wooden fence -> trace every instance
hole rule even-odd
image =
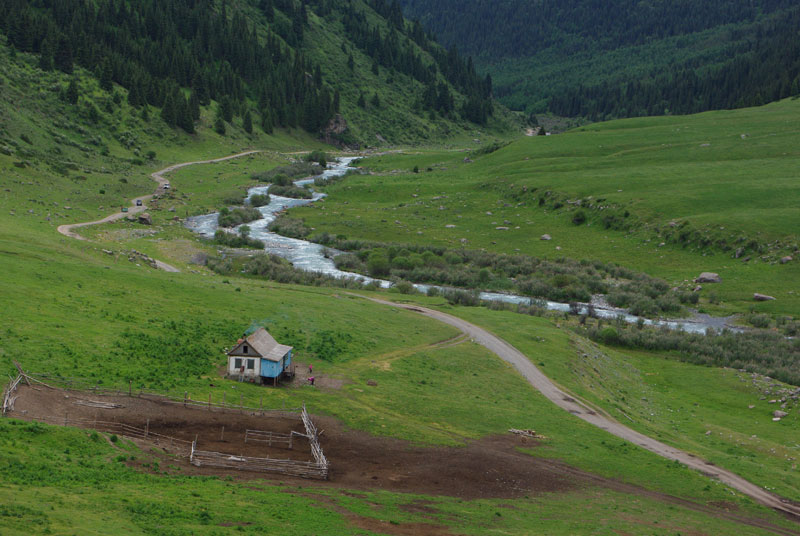
[[[123,423],[111,421],[102,421],[94,419],[72,419],[68,417],[49,417],[37,417],[30,420],[63,426],[72,426],[110,433],[129,438],[149,441],[160,447],[180,455],[189,456],[192,442],[177,438],[156,433],[149,430],[149,418],[143,429]]]
[[[198,400],[191,397],[188,392],[184,392],[182,397],[166,392],[161,392],[153,390],[135,389],[129,384],[127,389],[119,387],[102,387],[88,382],[84,379],[53,376],[45,374],[32,374],[26,373],[25,377],[47,386],[89,393],[98,396],[128,396],[190,407],[212,410],[216,409],[228,412],[248,412],[261,415],[270,414],[282,414],[286,416],[296,416],[301,407],[263,408],[263,396],[258,407],[244,405],[243,395],[240,395],[238,403],[234,400],[227,400],[227,394],[224,390],[222,403],[212,402],[210,393],[207,400]]]
[[[5,416],[7,412],[13,410],[14,404],[16,397],[15,393],[19,384],[23,380],[24,376],[21,372],[16,378],[11,379],[4,391],[2,401],[2,410],[1,414]]]
[[[43,417],[31,419],[52,424],[88,428],[131,438],[150,441],[161,447],[183,455],[188,455],[190,463],[196,466],[208,466],[248,471],[272,472],[305,478],[327,479],[329,475],[329,464],[319,443],[320,434],[303,404],[300,409],[300,416],[306,431],[306,435],[293,431],[289,434],[257,430],[246,430],[245,441],[266,442],[270,445],[286,443],[291,450],[294,436],[305,437],[309,440],[314,462],[285,459],[246,457],[197,449],[197,438],[192,442],[151,432],[148,419],[144,428],[138,428],[124,423],[86,419],[70,419],[66,417]],[[3,396],[2,415],[13,409],[14,393],[21,381],[34,381],[52,389],[54,383],[63,389],[79,391],[99,396],[135,396],[175,404],[181,404],[186,407],[217,408],[227,411],[251,411],[263,414],[267,412],[287,414],[292,410],[263,410],[263,404],[258,408],[244,406],[241,397],[239,406],[228,406],[223,398],[223,404],[212,404],[209,396],[208,403],[192,401],[186,392],[182,399],[162,393],[139,391],[135,393],[130,385],[127,393],[120,389],[99,388],[77,378],[54,377],[43,374],[34,375],[20,372],[19,376],[8,384]],[[107,406],[105,403],[91,401],[92,407]],[[292,411],[291,415],[296,418],[297,413]]]
[[[293,447],[293,440],[295,436],[307,438],[307,436],[296,431],[292,431],[288,434],[279,433],[270,431],[254,430],[247,429],[245,435],[245,443],[249,442],[266,443],[269,447],[278,446],[285,443],[290,451]]]

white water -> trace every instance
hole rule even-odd
[[[353,278],[367,284],[373,281],[383,288],[392,287],[392,282],[340,270],[335,265],[332,259],[325,256],[326,250],[332,257],[341,252],[308,241],[282,236],[268,230],[269,224],[277,218],[278,214],[292,207],[308,205],[323,198],[326,194],[315,192],[312,199],[293,199],[272,195],[270,204],[258,208],[264,218],[246,224],[251,228],[250,236],[265,242],[265,252],[278,255],[290,261],[296,268],[340,278]],[[696,333],[706,333],[708,329],[720,330],[724,328],[733,329],[725,323],[725,319],[704,316],[690,320],[660,320],[642,319],[645,325],[660,326]],[[513,304],[540,305],[550,310],[568,312],[571,307],[567,304],[515,295],[489,292],[479,292],[480,299],[486,301],[499,301]],[[207,238],[212,238],[218,228],[218,213],[188,218],[186,227]],[[621,309],[605,307],[594,307],[596,317],[611,319],[622,317],[625,322],[636,323],[641,319]],[[350,168],[350,163],[357,157],[342,157],[320,175],[325,178],[343,176]],[[255,187],[248,190],[248,199],[254,195],[268,193],[268,185]],[[315,177],[295,181],[294,185],[301,186],[314,183]],[[424,294],[434,285],[414,284],[415,288]],[[579,304],[578,314],[588,314],[588,304]],[[229,231],[238,233],[238,227]],[[442,291],[446,287],[434,286]]]

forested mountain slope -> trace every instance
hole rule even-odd
[[[610,117],[685,113],[762,104],[798,93],[800,7],[788,0],[734,0],[646,2],[635,0],[590,1],[514,0],[401,0],[409,17],[418,18],[448,46],[456,46],[463,53],[473,56],[480,70],[492,73],[499,99],[512,108],[538,112],[548,109],[558,114],[602,119]]]
[[[132,107],[158,107],[165,123],[193,134],[202,108],[210,106],[215,113],[214,128],[221,133],[235,121],[248,131],[258,127],[268,134],[275,128],[300,128],[312,134],[322,133],[339,112],[352,128],[330,133],[341,142],[416,141],[507,121],[495,121],[490,80],[479,77],[471,63],[443,49],[381,0],[334,1],[258,0],[235,2],[208,0],[183,0],[127,2],[116,0],[93,2],[86,0],[2,0],[0,31],[16,51],[38,54],[40,70],[72,74],[77,66],[94,73],[104,91],[112,92],[117,84]],[[74,90],[64,98],[78,102]]]

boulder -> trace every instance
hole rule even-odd
[[[378,384],[376,380],[370,379],[368,380],[367,381],[367,385],[370,386],[377,386]]]
[[[793,258],[792,256],[785,256],[781,258],[780,261],[781,264],[785,264],[790,262],[794,259]]]
[[[788,414],[787,412],[779,410],[777,410],[773,412],[773,416],[777,418],[782,418],[787,416]]]
[[[753,299],[756,301],[769,301],[774,300],[777,298],[771,296],[758,293],[754,293]]]
[[[548,234],[543,234],[540,239],[540,240],[547,241],[552,240],[551,236]]]
[[[465,157],[463,161],[465,163],[470,163],[474,162],[468,157]]]
[[[497,229],[496,230],[506,231],[509,230],[509,227],[505,226],[499,226],[495,228]]]
[[[143,213],[139,215],[138,216],[137,220],[140,224],[147,225],[152,225],[152,219],[149,213]]]
[[[695,280],[696,283],[721,283],[721,277],[717,273],[709,272],[702,272]]]
[[[445,225],[445,227],[451,229],[457,227],[453,224],[449,224]]]

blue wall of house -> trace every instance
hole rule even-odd
[[[291,350],[281,361],[275,362],[261,358],[261,377],[275,378],[280,376],[282,372],[288,368],[291,362]]]

